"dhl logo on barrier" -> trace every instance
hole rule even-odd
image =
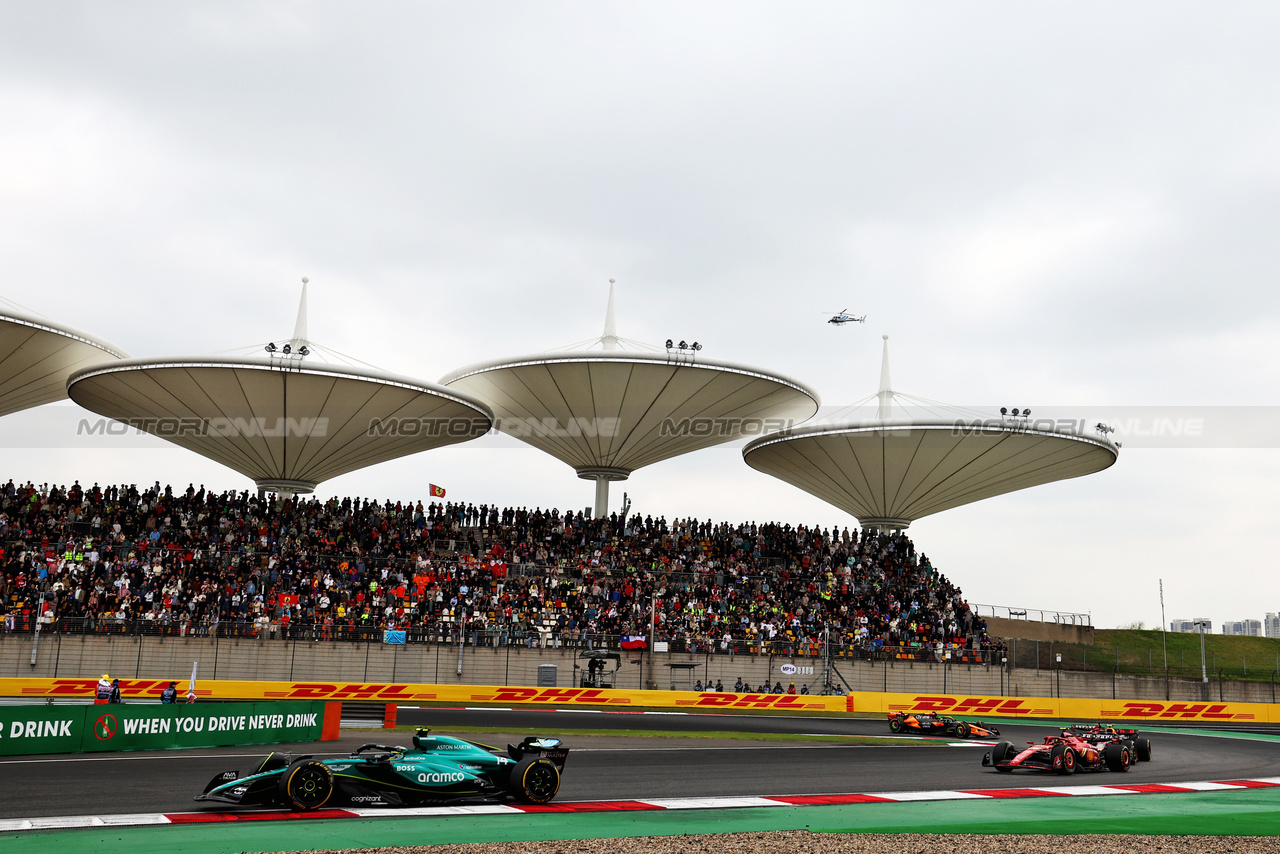
[[[678,700],[675,705],[718,708],[757,708],[807,710],[820,710],[827,709],[828,704],[824,702],[811,702],[803,695],[737,694],[711,693],[700,694],[696,700]]]
[[[1237,704],[1182,703],[1172,702],[1127,702],[1119,709],[1103,709],[1100,716],[1127,719],[1191,719],[1214,720],[1253,720],[1257,718],[1255,713],[1230,711],[1230,707]]]
[[[626,696],[619,696],[613,691],[593,688],[577,689],[501,687],[490,693],[474,693],[469,696],[475,701],[488,702],[517,703],[560,703],[603,704],[631,704],[631,699]]]
[[[19,680],[25,682],[41,683],[35,686],[25,685],[20,688],[21,696],[77,697],[94,696],[96,692],[97,679],[54,679],[52,680]],[[172,681],[177,681],[179,685],[186,686],[185,680],[173,680],[119,679],[122,696],[133,697],[158,697]],[[197,687],[196,696],[210,696],[210,690]]]
[[[409,690],[411,686],[407,684],[378,684],[356,683],[337,684],[321,683],[287,683],[289,687],[283,690],[263,690],[262,694],[265,698],[276,699],[340,700],[386,702],[396,702],[409,700],[437,699],[436,693],[422,693]]]
[[[981,714],[1008,716],[1036,716],[1053,714],[1055,710],[1051,708],[1029,706],[1027,700],[1022,699],[981,697],[973,698],[960,698],[944,696],[917,696],[909,703],[890,703],[889,708],[896,711],[927,712],[976,715]]]

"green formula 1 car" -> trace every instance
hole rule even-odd
[[[510,799],[533,804],[546,804],[556,795],[568,750],[555,738],[528,737],[518,745],[509,745],[505,751],[474,742],[446,736],[433,736],[421,729],[413,738],[413,749],[365,743],[346,758],[317,760],[307,755],[293,759],[284,754],[271,753],[249,774],[242,777],[234,770],[217,775],[195,800],[220,802],[240,806],[273,806],[305,811],[334,806],[427,806],[466,802],[498,802]]]

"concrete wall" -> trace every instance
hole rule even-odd
[[[535,686],[540,665],[557,664],[559,687],[576,686],[579,649],[464,646],[443,645],[360,643],[234,639],[137,637],[57,634],[41,636],[34,667],[31,663],[31,635],[0,635],[0,677],[95,678],[105,672],[114,677],[185,680],[198,660],[202,679],[229,679],[379,683],[396,682]],[[1014,669],[1009,672],[977,665],[912,662],[872,662],[837,657],[832,666],[851,690],[956,694],[1164,700],[1200,700],[1272,703],[1275,687],[1269,682],[1225,682],[1176,679],[1086,672]],[[794,682],[816,691],[824,681],[821,658],[771,656],[660,654],[652,657],[653,687],[671,688],[671,673],[687,673],[688,680],[721,681],[729,691],[738,677],[753,685]],[[649,682],[649,657],[624,651],[617,687],[642,688]],[[783,675],[780,668],[789,662],[801,669],[796,675]],[[667,664],[697,665],[684,671],[667,668]]]
[[[984,617],[987,627],[988,635],[994,638],[1011,638],[1083,644],[1090,645],[1094,643],[1094,627],[1088,626],[994,617]]]

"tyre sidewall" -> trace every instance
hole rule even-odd
[[[544,804],[550,802],[558,791],[560,780],[559,770],[555,764],[547,759],[534,756],[529,756],[524,758],[512,769],[509,784],[509,792],[513,797],[522,802],[532,804]],[[526,781],[531,771],[536,774],[544,773],[540,770],[532,770],[547,768],[555,775],[555,787],[549,794],[545,795],[531,793],[526,785]]]
[[[284,770],[281,776],[279,784],[280,796],[285,805],[299,811],[308,811],[317,809],[327,804],[332,797],[335,789],[333,781],[332,772],[323,763],[316,761],[303,761],[295,764]],[[319,771],[324,779],[324,784],[328,790],[322,799],[313,804],[304,804],[295,799],[290,790],[299,773],[309,773],[313,771]]]

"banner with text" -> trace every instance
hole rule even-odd
[[[252,703],[220,703],[207,706],[147,704],[0,706],[0,755],[167,749],[312,741],[321,739],[325,721],[326,704],[322,702],[260,702]],[[341,713],[335,708],[330,716]]]

